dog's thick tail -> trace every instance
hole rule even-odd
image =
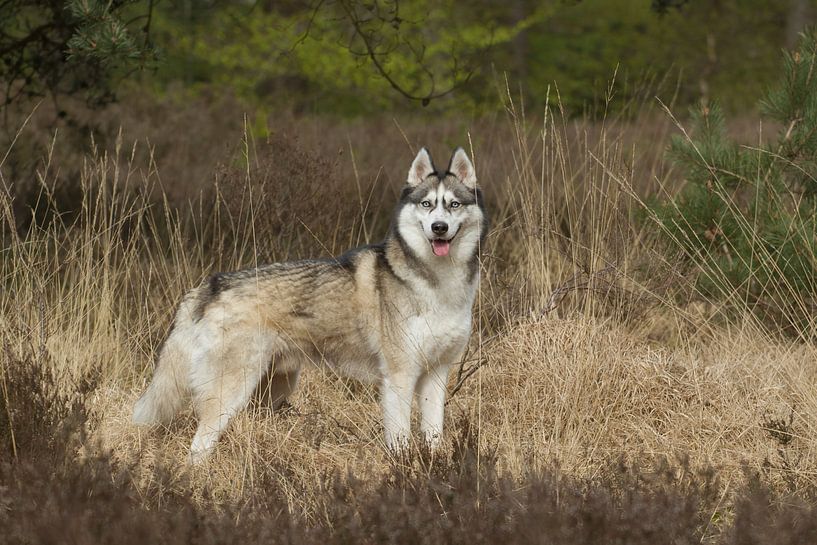
[[[189,393],[189,380],[191,360],[190,349],[196,326],[193,320],[193,312],[196,305],[195,290],[187,296],[178,309],[171,331],[160,353],[153,379],[145,392],[135,404],[132,418],[134,423],[138,425],[167,424],[181,408]]]

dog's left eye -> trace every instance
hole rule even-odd
[[[430,208],[431,206],[431,205],[430,201],[426,200],[424,201],[422,201],[421,204],[424,208]]]
[[[461,205],[461,203],[457,201],[453,201],[449,204],[452,209],[459,208]]]

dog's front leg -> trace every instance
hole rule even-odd
[[[441,364],[429,370],[420,378],[417,389],[420,414],[420,428],[428,445],[432,447],[438,446],[442,438],[443,432],[444,412],[448,378],[451,364]]]
[[[413,397],[419,373],[412,369],[401,368],[395,370],[391,370],[384,373],[381,389],[381,399],[386,443],[387,447],[393,450],[398,450],[407,446],[410,435],[411,413]]]

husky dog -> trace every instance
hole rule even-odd
[[[171,331],[161,351],[153,380],[133,410],[135,424],[167,423],[190,396],[199,422],[189,453],[193,463],[208,457],[234,414],[243,409],[262,380],[266,380],[272,408],[279,407],[294,390],[303,364],[317,362],[354,378],[380,382],[386,446],[401,449],[409,440],[412,402],[417,393],[421,432],[432,447],[441,439],[448,372],[461,356],[470,337],[471,315],[479,278],[479,252],[488,224],[473,165],[462,147],[454,151],[446,171],[437,171],[427,150],[423,147],[413,161],[387,236],[382,243],[353,249],[336,258],[278,263],[241,271],[215,274],[185,295],[177,311]]]

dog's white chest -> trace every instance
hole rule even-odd
[[[461,349],[467,341],[470,334],[471,322],[470,312],[453,314],[437,313],[432,312],[410,318],[406,324],[404,342],[409,352],[413,352],[418,363],[424,367],[434,367],[453,351]]]
[[[432,366],[441,363],[441,359],[457,356],[451,352],[459,352],[470,337],[472,307],[475,290],[475,286],[460,285],[455,287],[442,287],[429,292],[428,302],[418,314],[407,318],[404,324],[404,341],[409,349],[415,352],[421,365]]]

